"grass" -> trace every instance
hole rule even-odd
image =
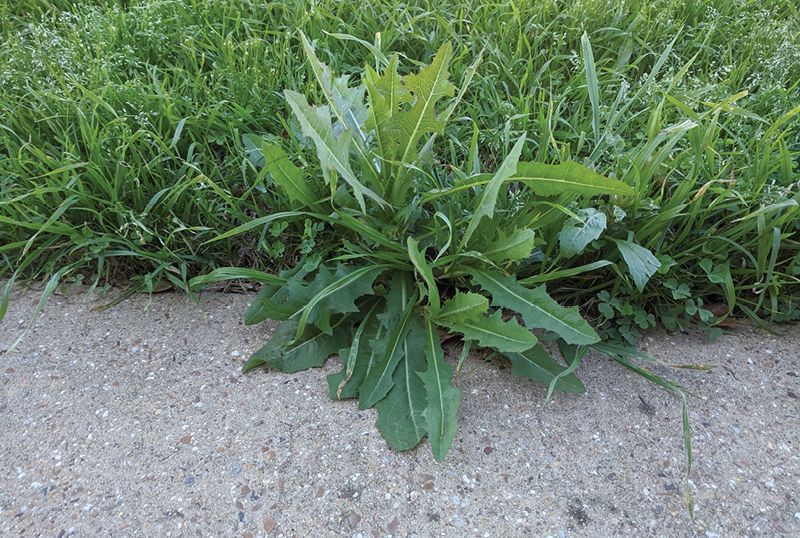
[[[248,148],[245,135],[265,135],[283,143],[305,159],[280,91],[287,88],[319,98],[303,56],[298,29],[314,40],[322,59],[340,72],[352,73],[396,50],[408,64],[427,61],[443,41],[454,42],[453,79],[460,80],[479,51],[484,56],[450,127],[437,141],[438,152],[473,169],[494,170],[522,131],[530,133],[522,159],[556,163],[572,158],[635,187],[637,194],[609,225],[609,233],[579,257],[567,259],[551,247],[530,262],[528,279],[605,260],[616,262],[593,272],[549,282],[553,295],[584,307],[607,337],[635,339],[638,330],[660,322],[677,329],[692,321],[715,324],[733,311],[758,319],[787,320],[800,318],[800,229],[798,183],[800,152],[800,16],[795,1],[779,0],[764,4],[747,0],[662,1],[422,2],[374,1],[355,9],[346,2],[257,2],[248,0],[0,1],[0,222],[0,278],[65,280],[78,279],[96,286],[123,284],[132,292],[170,285],[187,291],[189,279],[218,267],[237,266],[269,271],[294,261],[329,233],[310,223],[206,242],[258,216],[292,207],[269,187],[271,179]],[[640,292],[624,270],[613,242],[629,236],[659,257],[661,269]],[[542,231],[547,245],[556,245],[560,220]]]

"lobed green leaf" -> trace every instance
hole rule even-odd
[[[497,232],[497,236],[490,246],[482,246],[481,251],[484,256],[497,264],[499,264],[510,261],[517,261],[522,260],[530,256],[534,248],[535,242],[535,234],[534,230],[527,228],[516,229],[509,236],[504,232],[502,228],[498,227]]]
[[[511,361],[513,374],[548,386],[555,381],[554,388],[565,392],[578,393],[585,392],[585,386],[574,374],[570,373],[561,377],[557,377],[565,372],[566,368],[556,362],[540,343],[523,353],[505,353],[506,357]]]
[[[302,206],[313,207],[318,203],[319,197],[309,185],[302,170],[291,162],[285,152],[276,144],[263,143],[262,150],[264,161],[264,165],[271,175],[276,186],[284,192],[290,200],[297,202]]]
[[[434,277],[432,269],[426,260],[424,255],[420,252],[418,242],[412,237],[407,238],[408,255],[416,271],[422,278],[425,283],[425,288],[428,299],[428,307],[432,315],[436,316],[440,308],[440,299],[438,289],[438,285]]]
[[[461,320],[448,321],[436,320],[442,325],[455,332],[462,334],[465,340],[475,340],[482,347],[493,348],[502,352],[521,352],[531,348],[537,343],[538,339],[530,330],[520,324],[513,318],[507,321],[502,319],[502,313],[499,309],[491,316],[481,315]]]
[[[386,265],[369,265],[356,268],[339,264],[333,281],[312,296],[299,312],[292,316],[299,314],[298,330],[298,338],[305,329],[307,323],[314,323],[319,329],[328,334],[331,332],[330,319],[333,314],[343,313],[358,312],[355,300],[362,296],[371,294],[373,290],[373,281],[386,269]]]
[[[350,340],[351,334],[352,322],[348,316],[342,316],[333,325],[331,334],[326,334],[312,327],[303,333],[300,337],[296,337],[297,329],[297,322],[293,320],[283,321],[269,342],[253,354],[243,367],[244,373],[258,366],[264,365],[288,373],[299,371],[314,367],[321,367],[331,355],[336,354],[340,348]]]
[[[462,321],[476,317],[486,313],[488,309],[489,303],[487,298],[477,293],[456,291],[455,295],[445,303],[439,312],[438,316],[434,318],[437,323],[444,324]]]
[[[493,305],[513,310],[521,314],[528,328],[539,328],[554,332],[570,344],[589,344],[599,341],[599,337],[586,320],[581,317],[577,307],[563,307],[548,295],[544,285],[531,289],[526,288],[513,279],[493,272],[470,269],[469,273],[475,283],[491,295]]]
[[[408,276],[401,273],[395,273],[390,285],[386,301],[386,310],[380,317],[382,324],[385,329],[384,338],[372,342],[375,350],[381,350],[377,361],[368,372],[359,390],[359,409],[365,409],[373,406],[385,397],[394,384],[393,374],[404,353],[404,342],[410,327],[417,299],[417,295]]]
[[[303,95],[290,90],[285,90],[284,95],[293,113],[300,123],[303,134],[312,139],[317,150],[317,155],[331,189],[331,195],[336,194],[336,173],[350,185],[362,211],[366,212],[364,197],[371,198],[381,206],[386,205],[385,201],[371,189],[366,186],[357,178],[352,169],[349,160],[353,132],[347,129],[337,136],[334,132],[331,123],[330,110],[327,106],[311,107]]]
[[[371,348],[368,344],[370,338],[374,337],[378,326],[377,321],[373,313],[380,302],[374,301],[373,305],[358,325],[349,347],[340,349],[338,353],[343,368],[341,372],[327,376],[332,398],[338,400],[355,397],[358,387],[363,379],[367,364],[371,357],[366,352]],[[364,344],[362,344],[362,335],[364,339]],[[349,385],[350,390],[345,391]]]
[[[418,444],[427,431],[426,422],[424,415],[428,400],[423,382],[418,374],[425,369],[425,332],[419,313],[413,313],[409,323],[408,331],[402,340],[402,356],[392,375],[393,384],[386,397],[375,404],[378,414],[376,426],[391,448],[397,450],[409,450]]]

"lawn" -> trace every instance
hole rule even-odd
[[[0,3],[3,45],[0,55],[0,199],[2,274],[41,279],[59,272],[62,278],[154,288],[165,282],[185,289],[189,278],[221,265],[273,269],[311,250],[320,229],[301,225],[204,245],[208,239],[254,217],[292,205],[269,187],[269,176],[248,157],[246,135],[285,140],[296,132],[280,92],[285,88],[320,97],[304,60],[298,30],[313,39],[322,60],[341,73],[352,73],[394,51],[409,63],[426,62],[445,40],[454,43],[453,79],[458,82],[481,50],[484,58],[437,149],[465,161],[475,136],[482,168],[491,170],[523,130],[529,134],[522,158],[555,164],[571,158],[634,186],[637,197],[626,201],[626,217],[612,233],[633,237],[670,265],[641,293],[607,268],[577,281],[563,280],[557,293],[578,304],[603,300],[633,322],[624,331],[650,324],[639,308],[675,323],[675,297],[737,306],[742,312],[784,318],[798,316],[790,290],[798,283],[797,199],[800,84],[800,41],[797,6],[792,2],[563,2],[497,3],[469,2],[373,2],[355,11],[345,2],[250,2],[246,0],[97,2],[43,1]],[[577,261],[542,252],[542,270],[609,258],[602,244]],[[731,261],[731,291],[709,279],[699,260]],[[584,31],[592,48],[593,66],[587,71]]]
[[[409,449],[427,435],[437,460],[444,458],[455,436],[460,390],[450,382],[474,348],[506,356],[516,374],[569,393],[585,390],[574,372],[591,348],[682,397],[688,474],[691,447],[685,389],[643,368],[633,359],[656,360],[634,350],[641,331],[660,326],[672,332],[696,326],[714,336],[746,318],[768,330],[800,318],[800,14],[794,2],[709,1],[457,2],[320,2],[224,0],[56,1],[0,2],[0,128],[0,278],[8,280],[0,306],[0,319],[16,282],[47,281],[42,300],[65,282],[120,289],[115,299],[172,288],[189,292],[242,280],[265,284],[245,316],[248,324],[271,318],[283,321],[274,337],[246,363],[245,370],[262,365],[290,372],[319,365],[338,354],[343,370],[327,378],[333,399],[358,398],[360,408],[378,407],[378,428],[393,448]],[[464,342],[458,364],[445,362],[440,340],[447,332]],[[540,341],[557,343],[563,362],[555,361]]]

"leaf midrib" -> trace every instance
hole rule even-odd
[[[543,177],[531,176],[515,176],[509,179],[525,182],[528,181],[537,181],[553,183],[559,183],[571,185],[576,185],[587,190],[596,190],[601,193],[620,194],[628,194],[625,190],[613,185],[594,185],[572,180]]]
[[[414,144],[414,139],[429,107],[433,100],[433,97],[436,92],[436,86],[440,80],[441,74],[447,67],[447,61],[443,58],[435,77],[434,82],[426,100],[425,100],[422,112],[419,116],[411,136],[400,160],[401,163],[405,163],[409,152]]]
[[[384,358],[388,358],[378,378],[369,394],[364,401],[370,401],[374,398],[375,392],[382,384],[392,363],[392,359],[398,347],[413,312],[413,301],[407,299],[407,290],[404,284],[401,291],[401,298],[406,306],[403,319],[392,338],[391,346],[384,355]],[[388,375],[392,375],[390,371]]]
[[[415,410],[415,406],[412,399],[411,374],[413,374],[409,358],[408,341],[407,335],[403,340],[403,344],[405,360],[404,363],[405,372],[406,396],[411,419],[414,429],[414,433],[416,436],[418,432],[423,431],[419,426]]]
[[[471,311],[480,309],[485,303],[479,300],[459,308],[447,311],[440,311],[440,315],[439,319],[443,324],[451,320],[455,322],[459,315]]]
[[[290,168],[286,167],[282,162],[284,159],[288,161],[288,157],[284,156],[281,156],[272,160],[270,164],[274,164],[281,173],[289,182],[300,196],[297,198],[306,198],[305,185],[302,181],[302,173],[298,176],[293,177],[293,175],[289,173]],[[309,206],[313,205],[313,200],[309,199],[302,199],[301,201]]]
[[[521,239],[517,240],[517,241],[510,244],[507,244],[502,247],[491,250],[485,251],[483,252],[484,256],[489,256],[495,254],[506,252],[514,248],[523,244],[531,239],[530,235],[519,234],[521,235]]]
[[[453,323],[454,327],[457,327],[459,325],[475,330],[477,332],[489,335],[496,336],[513,343],[528,344],[529,342],[515,338],[510,337],[497,332],[494,332],[484,327],[477,325],[473,325],[468,321],[458,323]],[[532,342],[531,346],[535,344]]]
[[[433,368],[436,379],[436,389],[439,402],[439,428],[437,428],[438,445],[443,446],[445,442],[445,422],[444,401],[441,376],[439,371],[438,356],[436,353],[436,342],[434,338],[434,334],[433,323],[429,321],[427,323],[428,342],[431,358],[431,365]]]
[[[354,271],[343,278],[327,286],[311,299],[307,305],[301,310],[290,317],[294,317],[297,313],[302,312],[298,326],[298,338],[304,329],[310,314],[314,307],[320,302],[331,295],[345,288],[371,272],[377,270],[386,269],[387,265],[375,265],[361,268]]]
[[[514,296],[556,322],[560,325],[567,328],[571,332],[576,333],[584,337],[592,337],[593,335],[584,333],[570,326],[557,317],[543,309],[539,306],[525,298],[519,295],[514,291],[510,289],[502,283],[493,278],[487,273],[475,271],[475,273],[479,274],[490,280],[494,283],[513,296]]]

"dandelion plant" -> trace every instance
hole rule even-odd
[[[312,219],[334,232],[335,242],[301,260],[295,267],[269,279],[246,313],[246,324],[272,319],[280,322],[276,334],[245,363],[244,371],[260,366],[291,372],[322,366],[332,355],[339,358],[341,369],[327,378],[332,399],[357,399],[359,409],[377,408],[377,427],[391,448],[407,451],[427,436],[436,459],[443,460],[456,435],[461,390],[453,384],[454,367],[445,360],[440,333],[457,335],[468,349],[488,348],[510,360],[513,373],[562,391],[580,392],[585,389],[573,372],[551,357],[536,335],[548,334],[579,361],[588,346],[599,342],[599,336],[574,305],[567,308],[551,298],[544,285],[529,288],[515,276],[541,245],[536,232],[573,199],[600,195],[625,196],[633,192],[626,184],[600,175],[574,161],[553,165],[519,160],[527,136],[522,134],[494,172],[463,171],[454,162],[442,162],[435,154],[435,136],[444,131],[474,69],[469,70],[460,92],[449,80],[449,65],[454,51],[448,43],[441,47],[428,65],[414,73],[400,74],[399,56],[392,56],[379,70],[367,66],[360,82],[354,86],[348,77],[336,75],[319,60],[311,43],[302,35],[305,52],[327,103],[312,106],[304,95],[287,89],[284,97],[298,125],[300,141],[313,150],[319,167],[300,168],[279,145],[265,142],[261,149],[275,188],[292,201],[293,210],[260,217],[217,238],[221,239],[288,219]]]

